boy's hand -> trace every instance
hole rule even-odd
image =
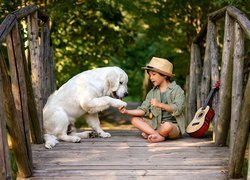
[[[118,109],[120,113],[125,114],[127,111],[125,107],[123,106],[121,107],[118,108]]]
[[[158,100],[156,98],[152,98],[151,101],[151,105],[157,107],[159,107],[159,103],[160,104]]]

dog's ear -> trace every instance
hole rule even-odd
[[[120,81],[120,74],[115,71],[110,71],[107,75],[107,79],[108,85],[111,91],[114,92],[118,90]]]

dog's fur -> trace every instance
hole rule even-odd
[[[58,142],[60,140],[71,142],[79,142],[83,138],[88,138],[91,131],[87,131],[79,133],[76,132],[74,125],[76,118],[84,115],[89,126],[98,133],[100,137],[112,137],[109,133],[105,132],[101,129],[98,114],[98,112],[105,110],[111,106],[116,107],[127,106],[126,102],[119,100],[127,95],[127,88],[128,76],[123,70],[118,67],[104,67],[91,70],[85,71],[73,77],[50,96],[43,110],[43,122],[45,146],[47,148],[53,148]]]

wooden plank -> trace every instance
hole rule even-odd
[[[53,179],[65,178],[72,179],[134,179],[166,179],[166,177],[173,179],[190,179],[202,177],[206,175],[211,179],[226,179],[227,175],[228,157],[229,152],[227,147],[215,147],[213,141],[211,141],[211,136],[201,139],[193,138],[186,136],[177,140],[166,141],[159,143],[150,143],[141,137],[139,131],[126,131],[118,130],[116,131],[107,131],[112,134],[112,138],[100,138],[86,139],[81,143],[73,143],[61,142],[52,149],[45,149],[43,145],[32,145],[34,173],[30,179],[36,179],[40,178]]]
[[[52,178],[57,177],[61,177],[59,173],[64,173],[64,177],[68,177],[71,178],[73,172],[75,175],[75,177],[86,179],[94,179],[98,178],[103,179],[115,179],[119,177],[119,179],[126,179],[129,177],[133,178],[138,177],[144,177],[150,179],[159,179],[159,177],[163,178],[163,179],[167,177],[169,179],[193,179],[200,178],[202,173],[202,179],[209,179],[207,180],[214,179],[221,179],[219,180],[226,179],[225,174],[223,171],[203,170],[198,171],[194,170],[181,170],[175,169],[177,170],[114,170],[108,170],[94,171],[90,170],[80,171],[82,170],[72,172],[72,171],[55,172],[47,173],[47,171],[43,172],[36,172],[37,175],[42,177],[46,173]]]
[[[227,167],[222,165],[212,166],[206,166],[208,165],[202,166],[193,165],[189,166],[181,165],[174,166],[176,165],[163,165],[159,166],[155,165],[143,165],[139,166],[115,165],[104,165],[106,166],[100,165],[79,165],[81,164],[75,165],[66,165],[66,164],[58,166],[55,164],[36,164],[35,167],[35,171],[62,171],[66,170],[70,171],[83,169],[86,170],[110,170],[108,169],[117,170],[149,170],[147,169],[156,170],[181,170],[205,170],[203,169],[210,170],[223,170]]]

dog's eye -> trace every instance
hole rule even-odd
[[[122,83],[124,82],[120,82],[120,85],[124,84]]]

